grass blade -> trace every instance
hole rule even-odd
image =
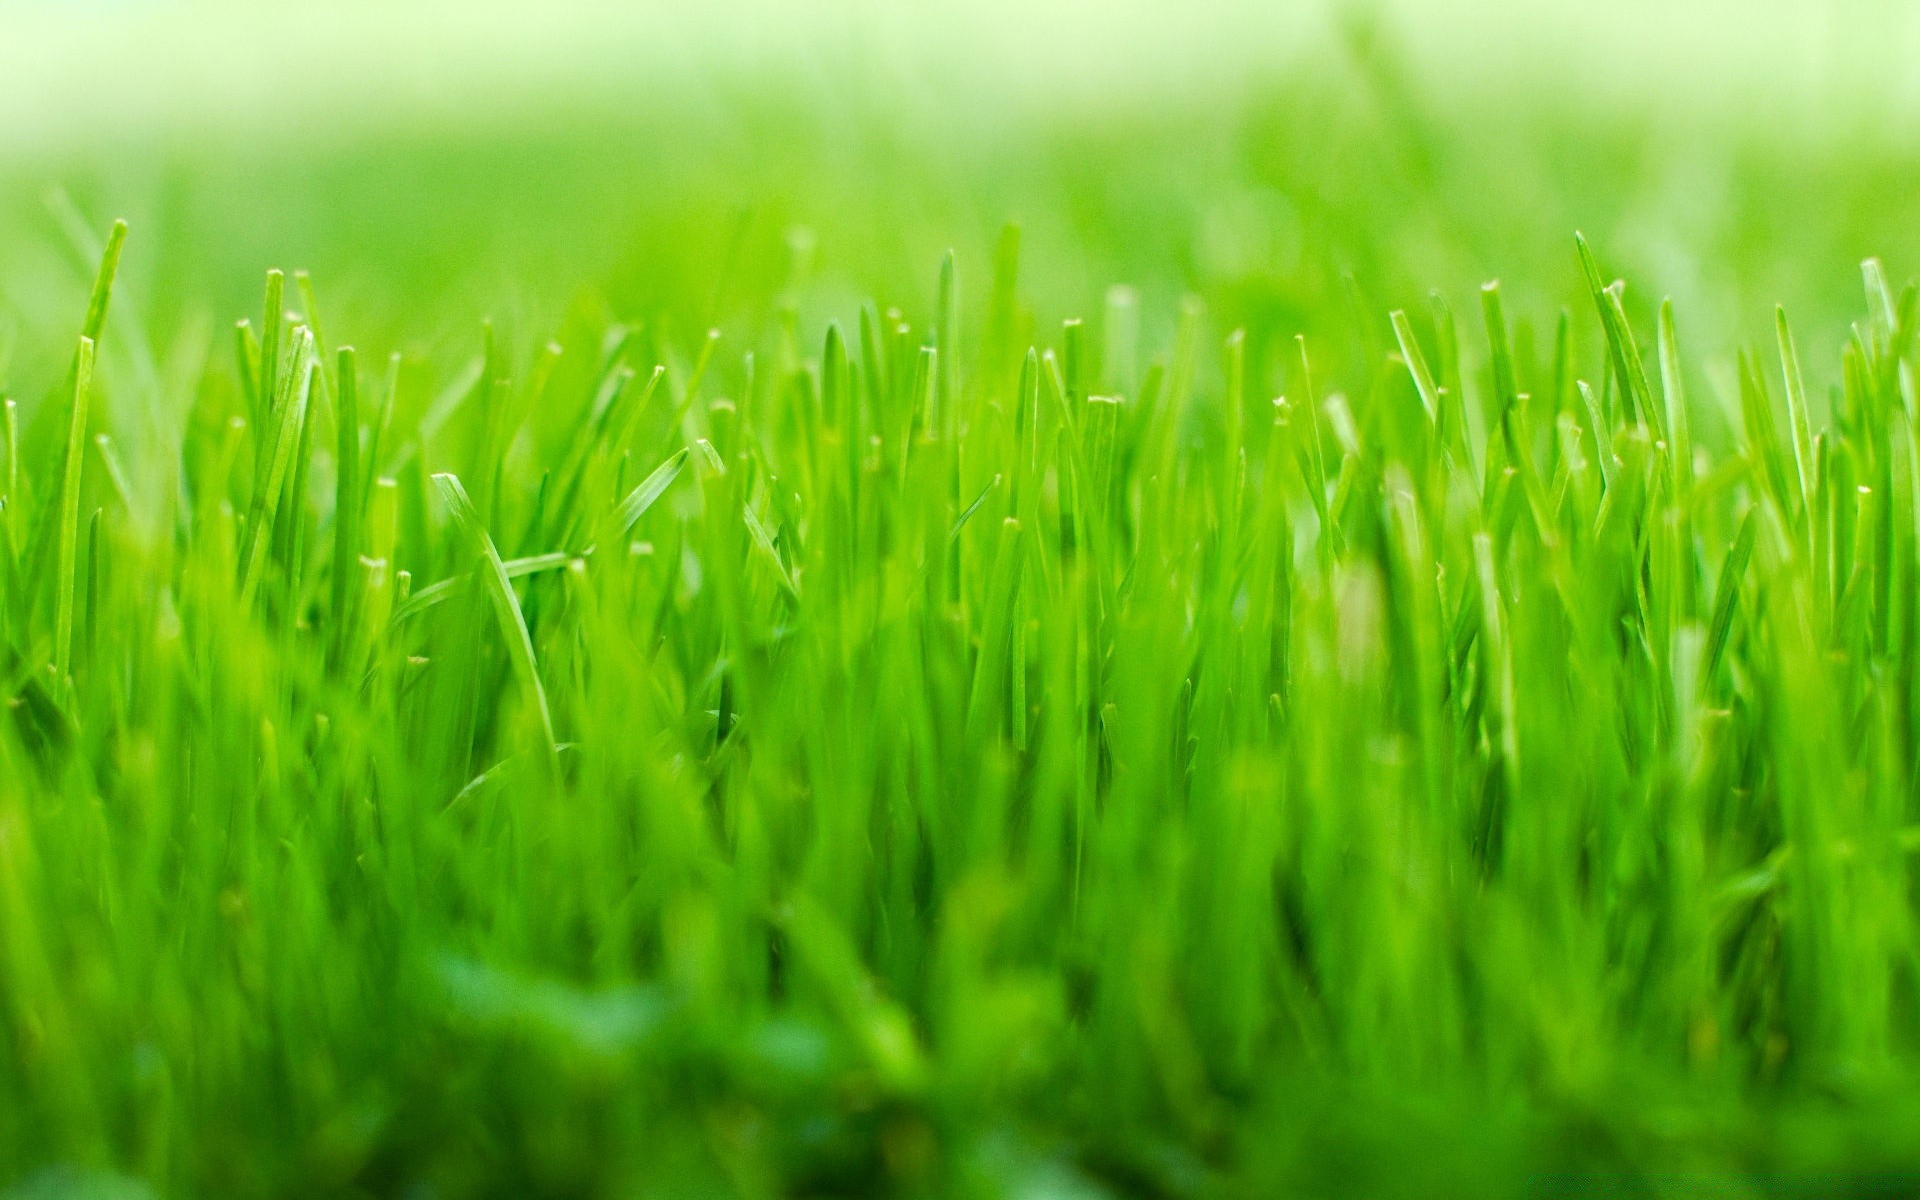
[[[78,551],[78,517],[89,403],[95,359],[95,342],[91,336],[80,337],[76,358],[75,378],[61,479],[57,517],[55,580],[55,620],[53,674],[57,694],[65,696],[70,685]]]
[[[282,489],[299,442],[313,383],[312,338],[303,329],[295,335],[293,362],[274,405],[270,437],[264,444],[268,449],[265,478],[257,482],[245,528],[245,548],[242,554],[239,593],[242,608],[249,608],[263,572]]]
[[[641,518],[661,497],[681,473],[690,455],[690,450],[683,447],[656,468],[616,506],[614,513],[615,526],[622,535],[631,531]]]
[[[480,558],[482,585],[494,611],[516,672],[535,704],[545,748],[545,755],[551,778],[557,781],[560,776],[559,751],[548,697],[540,676],[530,633],[505,566],[478,513],[458,478],[450,473],[437,473],[431,477],[469,548]]]

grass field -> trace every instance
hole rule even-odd
[[[1489,5],[1479,20],[1441,0],[1272,13],[1241,5],[728,6],[701,17],[576,0],[541,14],[500,3],[286,9],[200,3],[0,6],[0,397],[0,1197],[10,1200],[310,1197],[1900,1196],[1920,1188],[1920,290],[1920,76],[1902,58],[1916,20],[1889,5]]]

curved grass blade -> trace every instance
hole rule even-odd
[[[481,558],[483,583],[507,644],[514,666],[533,697],[541,727],[547,763],[553,779],[559,779],[558,750],[549,702],[541,681],[528,627],[514,592],[509,575],[493,541],[460,480],[452,473],[437,473],[431,477],[465,539]]]
[[[1404,360],[1430,423],[1437,421],[1441,403],[1438,386],[1405,312],[1395,309],[1390,315],[1390,320]]]
[[[455,577],[435,582],[414,592],[391,616],[391,621],[398,624],[446,600],[455,593],[463,578]],[[575,558],[563,551],[506,560],[502,560],[502,566],[509,579],[517,579],[564,567]]]

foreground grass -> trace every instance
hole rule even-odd
[[[8,404],[0,625],[11,710],[0,726],[0,1167],[31,1195],[1196,1194],[1654,1193],[1678,1180],[1847,1188],[1920,1165],[1913,897],[1920,426],[1915,423],[1916,301],[1867,264],[1864,309],[1840,360],[1803,376],[1790,326],[1722,381],[1732,436],[1695,439],[1703,383],[1666,307],[1641,307],[1578,246],[1591,303],[1543,323],[1507,313],[1493,284],[1474,313],[1355,311],[1352,348],[1336,354],[1275,324],[1221,331],[1191,302],[1162,346],[1124,288],[1085,321],[1034,329],[1010,231],[972,304],[951,258],[912,312],[868,306],[804,340],[792,308],[752,345],[581,324],[525,352],[482,330],[468,369],[434,381],[343,346],[306,278],[270,275],[264,307],[209,364],[162,362],[112,311],[116,227],[65,378],[26,421]],[[98,348],[118,338],[139,392],[167,398],[134,440],[111,424]],[[132,457],[171,465],[156,490],[129,483]]]

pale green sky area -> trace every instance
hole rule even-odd
[[[35,149],[76,139],[139,138],[161,128],[259,129],[484,116],[554,104],[633,103],[653,87],[715,67],[828,73],[859,62],[873,84],[935,103],[960,91],[971,105],[1102,102],[1228,87],[1249,73],[1302,69],[1326,51],[1335,4],[1128,0],[946,0],[924,4],[763,0],[664,5],[587,0],[293,4],[8,1],[0,4],[0,147]],[[1920,111],[1920,56],[1901,51],[1920,43],[1920,6],[1877,0],[1559,0],[1384,0],[1372,9],[1414,62],[1440,87],[1534,103],[1548,93],[1602,103],[1627,95],[1677,100],[1682,111],[1736,106],[1811,124],[1856,109],[1904,119]]]

